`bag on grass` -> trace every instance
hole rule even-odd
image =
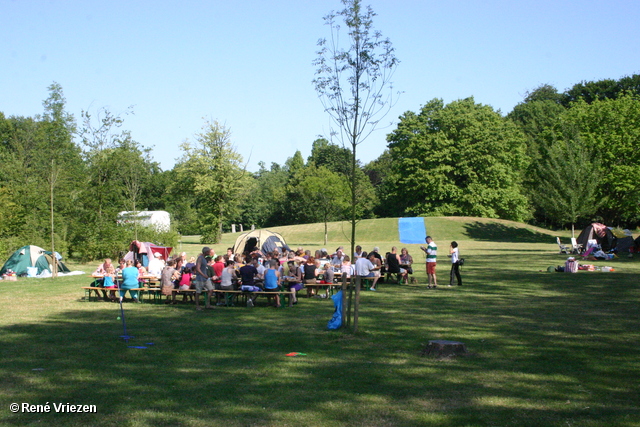
[[[332,319],[328,323],[327,328],[333,330],[339,329],[342,325],[342,290],[341,290],[331,297],[334,303],[335,309]]]

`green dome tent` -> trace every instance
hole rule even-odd
[[[19,276],[26,276],[28,267],[36,267],[38,275],[45,270],[51,272],[51,267],[52,263],[55,258],[50,251],[46,251],[38,246],[31,245],[27,245],[15,251],[6,262],[0,271],[0,275],[4,274],[8,270],[12,270]],[[69,272],[69,270],[61,261],[57,260],[58,272]]]

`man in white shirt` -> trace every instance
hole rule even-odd
[[[363,278],[373,278],[373,283],[369,290],[373,291],[377,290],[375,288],[379,275],[375,275],[375,270],[380,269],[373,262],[373,258],[375,258],[373,252],[366,257],[361,257],[356,260],[355,267],[355,274]]]
[[[157,252],[156,252],[153,259],[149,262],[148,268],[148,272],[150,275],[160,277],[163,269],[164,267],[164,263],[162,259],[161,258],[161,254]]]

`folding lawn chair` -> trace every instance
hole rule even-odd
[[[567,246],[562,244],[559,237],[556,237],[557,243],[559,247],[560,252],[558,253],[565,254],[569,254],[570,252],[570,248]]]
[[[582,244],[578,244],[576,238],[571,238],[572,252],[572,253],[576,254],[580,254],[583,250],[583,248]]]

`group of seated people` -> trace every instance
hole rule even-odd
[[[373,279],[370,289],[375,291],[377,282],[384,273],[397,274],[399,280],[407,283],[413,260],[405,247],[399,255],[395,246],[383,259],[377,246],[369,253],[362,251],[361,246],[356,246],[353,257],[348,256],[341,245],[331,255],[324,249],[318,250],[312,255],[311,251],[300,248],[294,251],[285,249],[264,253],[257,247],[242,254],[234,254],[230,247],[225,255],[217,255],[208,247],[204,247],[198,258],[193,257],[188,261],[184,252],[164,262],[158,253],[153,259],[164,263],[158,275],[150,262],[149,270],[154,269],[153,275],[137,260],[131,261],[120,260],[119,268],[113,267],[109,258],[95,272],[103,276],[103,288],[112,290],[109,298],[102,290],[105,299],[116,301],[115,291],[118,287],[117,278],[122,277],[119,287],[122,291],[143,286],[146,279],[140,277],[151,275],[160,277],[161,294],[169,297],[166,304],[176,304],[178,291],[196,290],[196,308],[200,309],[199,294],[206,290],[205,308],[210,308],[213,289],[230,290],[274,292],[275,306],[280,307],[280,291],[291,291],[292,304],[298,303],[296,293],[308,285],[332,284],[345,274],[347,278],[356,275]],[[315,285],[306,288],[310,297],[316,293]],[[133,300],[138,301],[137,291],[130,291]],[[183,293],[183,301],[194,296]],[[249,305],[253,305],[253,300],[248,300]]]
[[[99,265],[93,275],[101,278],[98,282],[98,286],[102,288],[102,296],[107,301],[117,302],[118,300],[115,294],[116,290],[120,290],[120,296],[122,299],[128,290],[133,301],[139,303],[138,291],[132,290],[138,288],[142,285],[139,281],[139,276],[146,275],[146,271],[139,260],[134,267],[134,261],[121,259],[119,261],[118,267],[113,266],[111,258],[106,258],[103,263]],[[100,297],[97,289],[95,294]],[[109,290],[109,296],[107,296],[107,290]]]
[[[413,259],[406,248],[402,248],[399,255],[395,246],[391,248],[391,251],[386,253],[384,258],[380,255],[378,247],[374,247],[370,253],[363,252],[361,246],[356,246],[354,257],[356,257],[355,268],[355,274],[362,277],[372,279],[372,283],[369,290],[376,291],[376,285],[379,279],[386,273],[388,278],[395,274],[399,283],[408,283],[409,279],[409,275],[413,273],[412,267]]]

